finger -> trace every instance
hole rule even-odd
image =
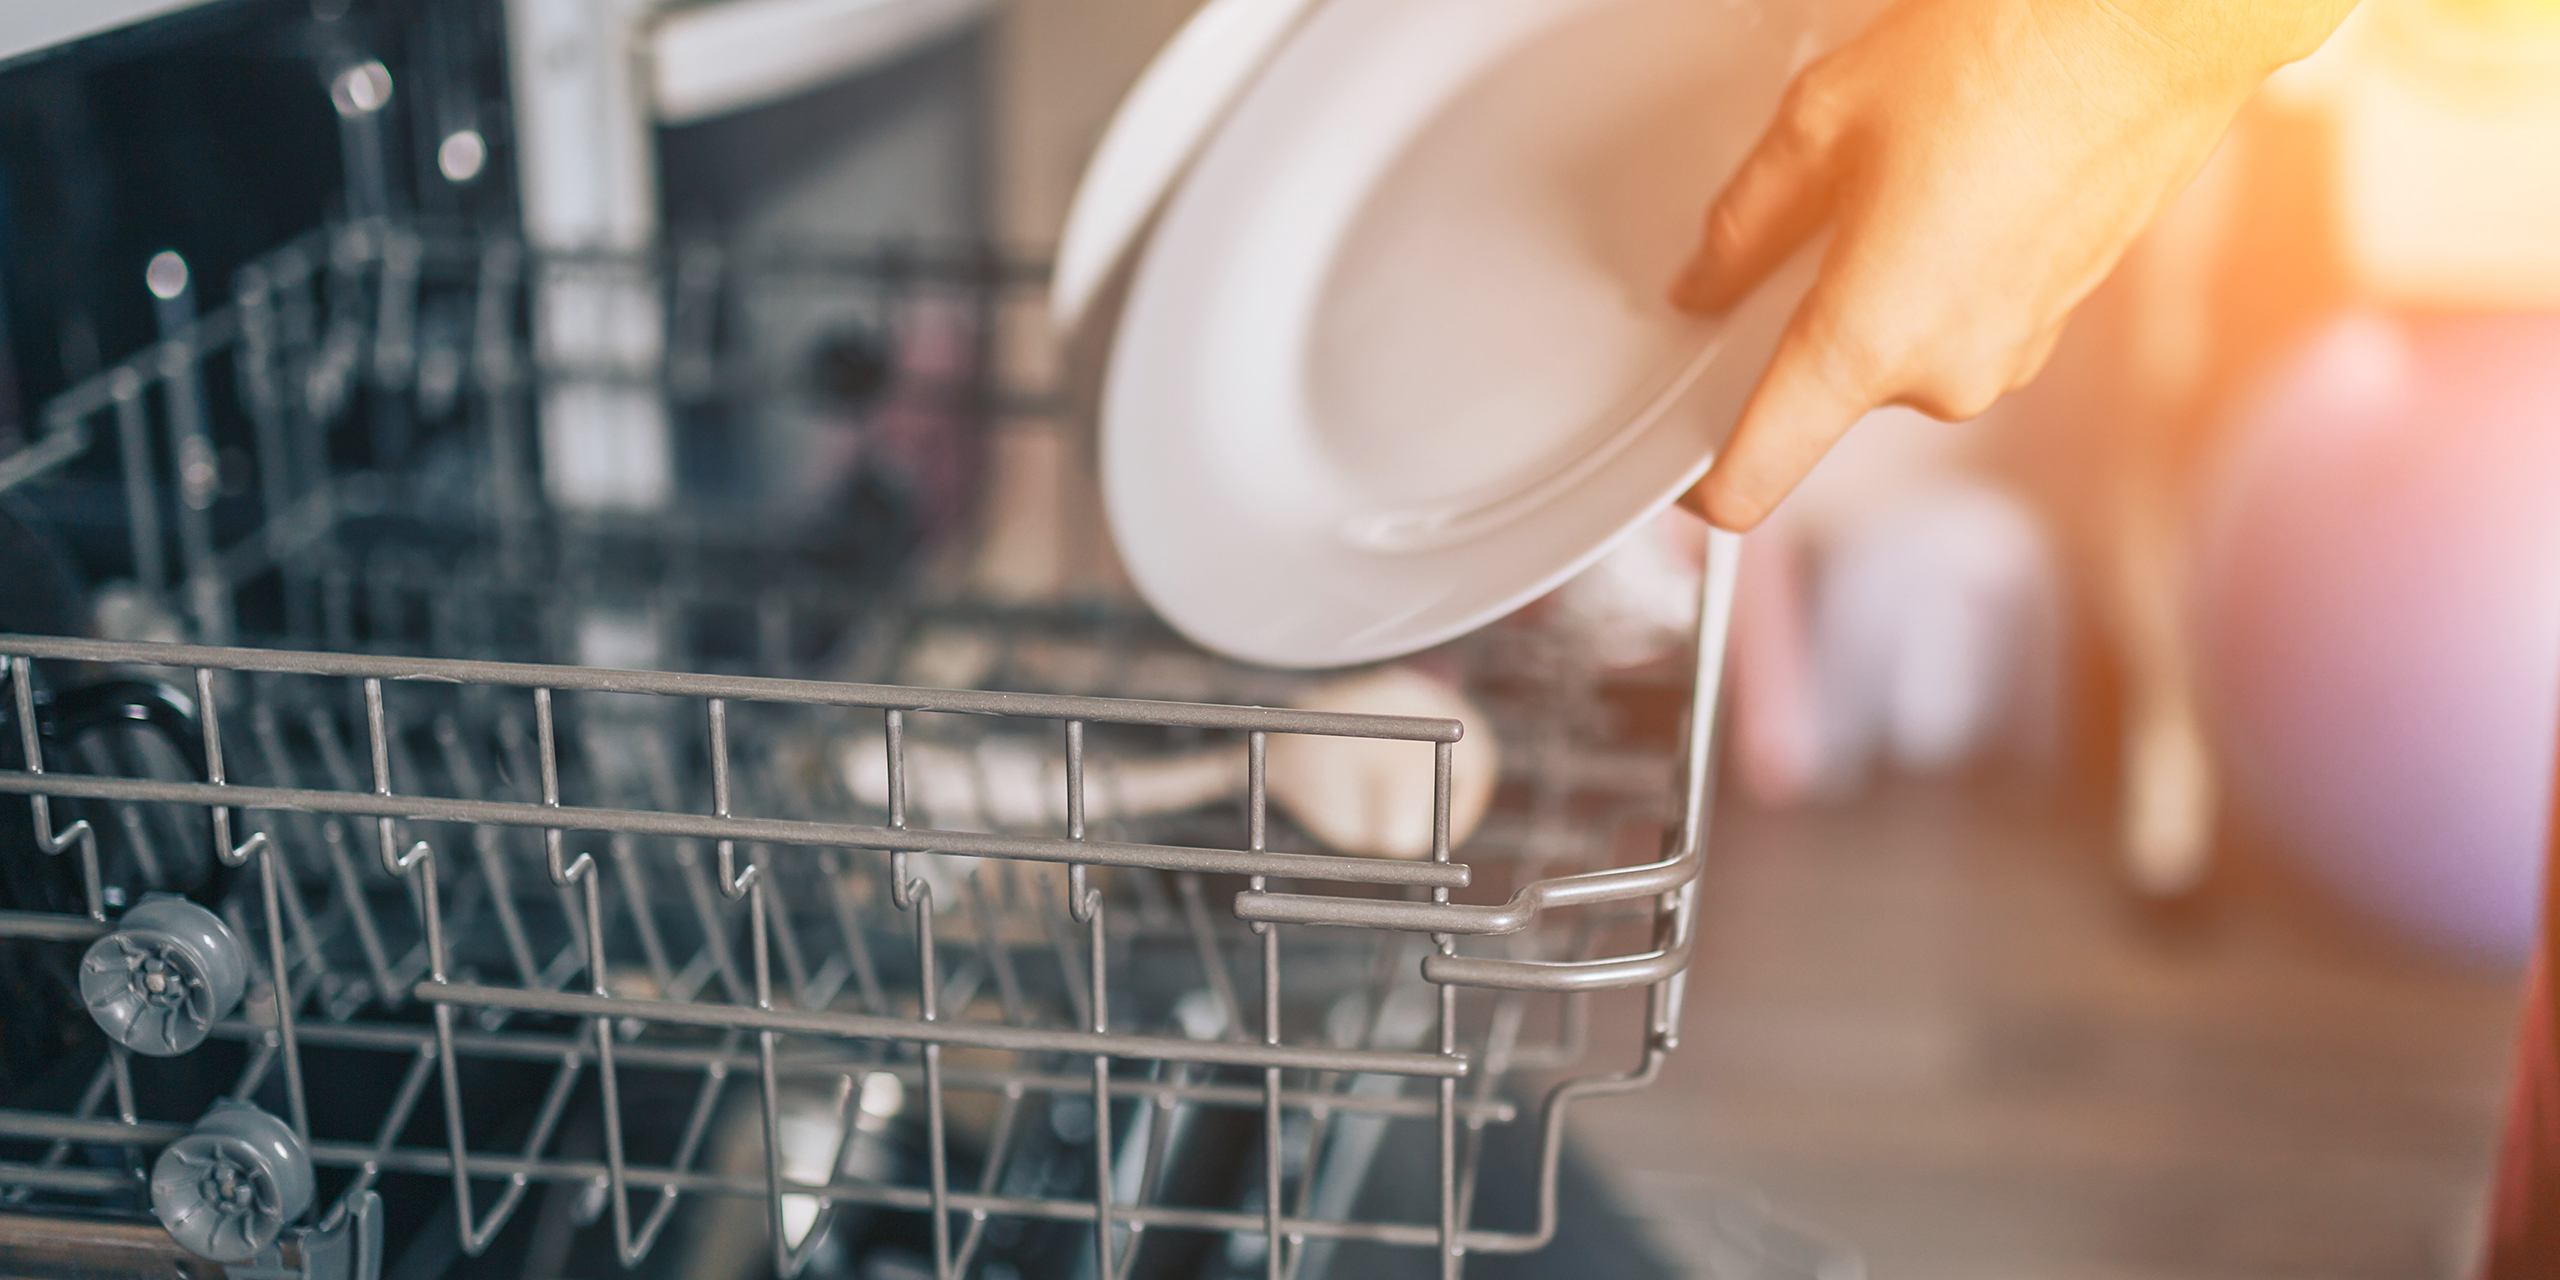
[[[1872,397],[1854,389],[1839,374],[1823,343],[1811,337],[1801,308],[1742,412],[1733,433],[1704,478],[1683,497],[1680,504],[1722,529],[1744,533],[1760,523],[1806,476],[1829,448],[1874,405]]]
[[[1696,313],[1713,314],[1727,310],[1817,230],[1829,215],[1835,183],[1829,150],[1802,121],[1799,93],[1790,93],[1788,104],[1707,210],[1699,245],[1677,276],[1669,294],[1674,306]]]

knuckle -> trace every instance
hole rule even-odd
[[[1845,84],[1827,59],[1807,66],[1787,88],[1779,115],[1782,136],[1799,145],[1820,148],[1840,133],[1854,109],[1849,86]]]
[[[1896,400],[1940,420],[1954,422],[1977,417],[2036,374],[2048,349],[2035,334],[2017,332],[2003,324],[1954,325],[1954,331],[1939,334],[1936,341],[1918,342],[1895,363],[1895,381],[1903,390]]]
[[[1978,416],[1989,409],[2007,389],[2006,380],[1996,370],[1976,365],[1960,371],[1949,371],[1921,385],[1908,399],[1911,405],[1932,417],[1949,422],[1961,421]]]

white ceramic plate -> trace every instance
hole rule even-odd
[[[1052,326],[1074,346],[1086,323],[1107,321],[1094,309],[1141,241],[1148,224],[1218,123],[1317,0],[1208,0],[1162,49],[1121,103],[1085,171],[1066,218],[1054,262],[1050,300]]]
[[[1810,274],[1803,257],[1721,323],[1682,317],[1662,300],[1714,191],[1770,117],[1805,26],[1739,0],[1326,0],[1246,91],[1164,210],[1132,281],[1104,391],[1103,479],[1113,533],[1136,586],[1175,626],[1205,646],[1269,665],[1316,667],[1370,661],[1426,647],[1488,622],[1560,584],[1702,475]]]

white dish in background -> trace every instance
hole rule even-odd
[[[1147,225],[1227,111],[1317,0],[1208,0],[1159,52],[1118,108],[1083,175],[1065,221],[1054,262],[1050,303],[1052,326],[1073,344],[1095,307],[1143,239]]]
[[[1711,197],[1770,116],[1806,28],[1749,5],[1677,0],[1326,0],[1245,92],[1163,211],[1132,280],[1104,390],[1103,478],[1112,531],[1136,587],[1179,630],[1210,648],[1269,665],[1312,667],[1366,662],[1430,646],[1490,621],[1557,586],[1696,481],[1732,420],[1810,273],[1808,253],[1721,322],[1682,317],[1662,299]]]

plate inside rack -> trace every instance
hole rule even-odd
[[[1495,619],[1560,584],[1702,475],[1811,273],[1804,256],[1719,322],[1683,317],[1663,300],[1710,198],[1770,116],[1809,24],[1744,0],[1326,0],[1245,90],[1166,206],[1135,270],[1103,391],[1103,479],[1112,530],[1136,586],[1194,641],[1251,661],[1300,668],[1362,663],[1429,646]]]

